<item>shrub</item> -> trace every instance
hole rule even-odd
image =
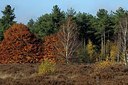
[[[54,73],[55,69],[55,63],[53,63],[47,60],[46,60],[42,62],[39,67],[38,74],[49,74]]]
[[[100,79],[105,78],[103,79],[113,78],[114,77],[113,74],[110,73],[114,71],[113,69],[117,63],[112,61],[100,61],[102,62],[97,62],[94,66],[94,73],[92,75],[95,77],[99,77]]]
[[[82,47],[84,45],[80,45],[82,46],[77,50],[78,62],[81,63],[88,63],[89,61],[89,57],[87,53],[87,50]]]
[[[111,66],[115,64],[115,62],[109,61],[99,61],[101,62],[97,62],[95,65],[95,66],[97,70],[106,68]]]

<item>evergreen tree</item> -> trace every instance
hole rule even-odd
[[[119,26],[120,28],[119,24],[120,18],[124,17],[126,13],[126,9],[125,11],[122,7],[120,7],[115,11],[117,12],[113,12],[114,21],[115,25],[114,28],[115,26],[115,30],[114,30],[117,37],[118,34],[118,30],[120,29]]]
[[[3,31],[1,21],[0,24],[0,41],[3,40]]]
[[[97,24],[98,22],[97,29],[97,33],[95,34],[100,35],[97,37],[99,37],[101,41],[100,40],[101,44],[101,59],[100,60],[107,58],[106,57],[106,44],[107,36],[109,36],[109,32],[111,28],[111,24],[109,16],[108,11],[104,9],[99,9],[99,11],[97,13]]]
[[[90,39],[93,41],[95,41],[94,33],[95,31],[93,24],[94,24],[94,19],[95,19],[92,15],[84,13],[78,13],[76,16],[76,22],[78,27],[79,35],[79,39],[80,39],[82,43],[82,47],[81,48],[83,51],[81,55],[82,57],[82,55],[86,57],[87,59],[86,52],[86,46],[89,38]]]
[[[34,23],[35,23],[33,19],[30,19],[28,23],[27,24],[27,25],[31,32],[34,32]]]
[[[0,40],[4,39],[3,38],[3,34],[5,31],[6,30],[13,24],[15,23],[14,18],[15,20],[14,8],[12,9],[10,5],[7,5],[4,10],[5,11],[2,11],[3,16],[2,17],[0,20],[1,28],[0,27],[0,32],[1,36],[0,34]]]
[[[63,11],[62,13],[61,11],[57,5],[55,5],[54,7],[53,5],[52,13],[48,14],[45,14],[38,18],[36,22],[34,23],[33,30],[33,34],[34,32],[37,36],[42,37],[52,34],[58,31],[61,24],[64,19],[65,16]]]
[[[60,10],[61,9],[57,6],[59,5],[57,5],[53,6],[53,7],[51,15],[52,17],[52,21],[53,27],[55,32],[59,30],[60,24],[61,26],[63,19],[64,21],[65,16],[64,12]]]
[[[94,17],[92,15],[84,13],[78,13],[76,16],[76,22],[78,26],[79,30],[79,36],[80,40],[82,40],[86,45],[88,41],[88,39],[91,39],[91,37],[93,41],[92,35],[94,38],[93,34],[94,36],[94,32],[95,30],[93,26],[94,22],[93,21]]]
[[[55,32],[54,31],[54,30],[52,22],[52,18],[51,14],[46,14],[44,15],[43,15],[37,19],[38,20],[34,23],[33,30],[33,34],[34,32],[37,36],[41,37],[45,37],[43,36],[49,35]]]
[[[68,9],[67,10],[66,15],[67,17],[70,16],[72,17],[76,15],[76,11],[72,8]]]

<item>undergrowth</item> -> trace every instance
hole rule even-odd
[[[53,63],[47,60],[43,61],[40,65],[38,70],[38,74],[51,74],[55,72],[55,63]]]

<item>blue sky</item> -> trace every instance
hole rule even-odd
[[[0,0],[0,10],[1,11],[5,9],[3,8],[7,5],[11,5],[14,9],[15,7],[15,11],[16,19],[14,19],[20,23],[24,23],[25,25],[31,18],[35,20],[40,16],[43,14],[48,13],[50,13],[52,10],[52,8],[54,5],[58,5],[61,9],[61,10],[66,11],[67,9],[72,7],[73,8],[78,12],[81,11],[79,12],[84,12],[89,13],[95,15],[98,10],[102,8],[107,9],[109,11],[113,10],[114,12],[118,7],[122,7],[127,10],[128,10],[128,0]],[[2,13],[0,12],[0,17],[2,16]]]

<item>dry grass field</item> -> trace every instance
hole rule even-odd
[[[82,64],[68,64],[56,65],[56,69],[54,73],[50,74],[40,75],[38,74],[38,70],[39,64],[5,64],[7,65],[4,64],[0,65],[0,85],[128,85],[128,69],[126,66],[119,64],[118,64],[104,68],[100,69],[97,69],[95,64],[88,65]]]

